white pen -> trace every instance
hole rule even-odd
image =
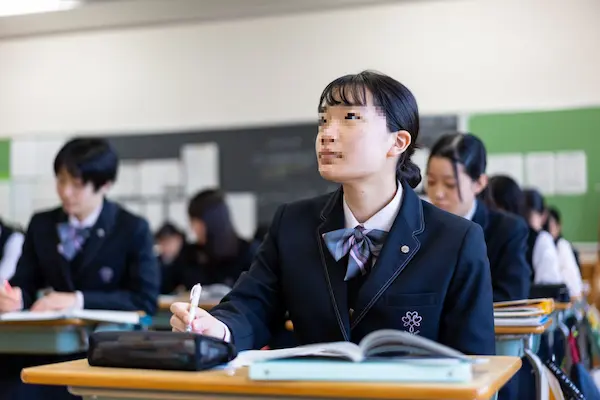
[[[187,333],[192,331],[192,323],[195,318],[196,311],[199,305],[201,292],[202,292],[202,286],[198,283],[192,287],[190,295],[190,304],[189,319],[189,323],[186,329]]]

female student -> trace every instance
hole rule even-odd
[[[568,288],[571,297],[581,297],[583,285],[581,274],[575,251],[572,245],[562,236],[559,211],[555,208],[550,207],[547,211],[547,219],[545,229],[552,235],[558,252],[561,274]]]
[[[273,329],[288,310],[298,344],[346,340],[358,343],[367,333],[386,328],[404,330],[434,340],[468,354],[495,354],[494,328],[490,273],[482,229],[478,225],[442,211],[420,199],[413,189],[420,181],[419,168],[410,161],[419,131],[419,117],[415,98],[405,86],[389,77],[371,71],[337,78],[324,89],[318,105],[320,119],[316,145],[319,172],[323,178],[341,184],[334,193],[281,206],[276,213],[269,230],[248,273],[242,275],[229,295],[209,313],[199,309],[193,322],[193,331],[234,342],[238,350],[258,349],[267,344]],[[187,325],[189,304],[177,303],[172,306],[171,325],[175,331],[184,331]]]
[[[490,179],[490,188],[494,203],[503,210],[522,216],[529,225],[527,260],[529,264],[533,269],[533,284],[553,284],[564,283],[560,271],[558,254],[550,233],[543,230],[545,217],[545,207],[542,195],[535,190],[523,191],[513,179],[507,176],[495,176]]]
[[[258,246],[239,237],[236,232],[230,217],[230,211],[223,194],[217,190],[209,189],[196,194],[191,200],[188,207],[188,214],[191,227],[196,239],[195,243],[185,244],[177,258],[168,269],[164,269],[162,289],[163,293],[169,293],[180,287],[190,290],[197,283],[204,285],[221,284],[232,287],[242,272],[249,269],[256,252]]]
[[[486,149],[480,139],[470,134],[454,133],[441,137],[431,150],[427,166],[427,194],[433,204],[444,210],[473,221],[483,227],[487,248],[487,253],[490,262],[494,301],[504,301],[528,298],[531,282],[531,269],[526,260],[528,229],[524,221],[517,217],[488,207],[489,195],[485,198],[487,191],[487,178],[485,171],[487,162]]]

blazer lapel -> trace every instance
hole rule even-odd
[[[55,225],[52,228],[52,234],[50,237],[52,238],[51,245],[54,246],[54,251],[46,253],[55,255],[55,262],[58,267],[58,272],[65,283],[68,291],[75,291],[72,275],[70,262],[62,255],[62,245],[60,235],[58,229],[59,225],[68,221],[68,216],[61,208],[56,211]],[[41,253],[45,255],[45,252]]]
[[[117,206],[112,202],[105,200],[103,206],[102,210],[95,225],[92,228],[89,236],[85,243],[81,256],[81,263],[78,272],[85,270],[94,259],[98,252],[100,250],[111,231],[115,223],[117,211]]]
[[[321,212],[321,218],[322,222],[317,229],[316,235],[325,276],[329,290],[330,299],[332,303],[337,322],[345,341],[350,341],[349,328],[349,311],[347,305],[347,289],[345,279],[347,257],[342,258],[339,262],[335,260],[327,248],[323,238],[324,233],[345,228],[345,221],[342,203],[342,191],[340,187],[336,192],[332,194],[327,203]]]
[[[420,243],[417,236],[424,231],[424,224],[422,204],[420,199],[410,186],[403,183],[403,196],[401,208],[389,233],[379,256],[372,270],[360,290],[358,296],[351,329],[357,325],[404,269],[420,248]]]

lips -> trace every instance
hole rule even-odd
[[[337,152],[326,150],[327,151],[323,151],[319,152],[319,158],[322,159],[330,159],[328,160],[335,159],[340,159],[342,158],[342,154],[341,152]]]

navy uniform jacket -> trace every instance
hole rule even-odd
[[[227,325],[238,350],[257,349],[268,343],[273,329],[278,326],[287,309],[294,326],[294,332],[299,345],[346,340],[357,343],[370,332],[381,329],[413,330],[422,336],[452,347],[468,354],[490,355],[495,354],[493,309],[490,271],[482,229],[479,225],[441,210],[421,200],[409,186],[404,184],[402,205],[374,267],[359,290],[353,312],[348,307],[348,287],[344,279],[347,265],[345,257],[337,263],[324,245],[322,234],[345,226],[341,189],[333,194],[289,204],[280,207],[249,271],[241,275],[233,289],[211,313]]]
[[[472,220],[483,228],[487,247],[488,258],[490,263],[493,292],[494,302],[501,301],[528,299],[532,280],[532,270],[526,258],[528,243],[529,228],[522,218],[503,212],[490,209],[478,201],[476,210]]]
[[[158,265],[153,249],[153,239],[147,221],[130,213],[114,203],[105,200],[102,210],[81,252],[70,263],[58,251],[60,241],[57,230],[57,224],[68,221],[68,217],[61,208],[39,213],[33,216],[27,231],[22,254],[15,275],[10,281],[11,285],[20,287],[23,293],[23,305],[26,310],[36,301],[38,290],[50,288],[59,292],[82,291],[85,309],[97,309],[143,311],[151,315],[156,311],[160,282],[160,274]]]

